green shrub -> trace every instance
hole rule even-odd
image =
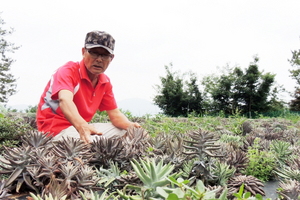
[[[19,118],[12,118],[4,116],[3,116],[1,117],[0,118],[0,151],[4,150],[3,149],[3,146],[10,147],[18,145],[20,142],[20,136],[29,131],[33,129],[32,128],[28,123],[25,123],[23,119]]]
[[[262,181],[268,181],[272,175],[273,170],[275,166],[275,159],[270,152],[259,150],[259,146],[258,144],[259,138],[256,138],[252,147],[249,147],[247,154],[249,161],[249,162],[245,170],[245,174],[247,175],[251,175],[261,180]]]

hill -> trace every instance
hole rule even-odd
[[[161,111],[158,106],[155,105],[151,102],[147,100],[136,98],[131,98],[133,99],[128,99],[122,100],[117,102],[119,108],[123,110],[121,111],[129,111],[131,112],[133,116],[142,116],[148,114],[154,115],[159,113]]]

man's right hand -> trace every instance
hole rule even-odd
[[[91,143],[91,135],[102,135],[102,133],[98,133],[94,126],[90,124],[85,124],[87,125],[83,125],[77,128],[77,132],[78,131],[80,135],[80,139],[84,141],[85,144],[87,144]]]
[[[59,105],[63,113],[67,119],[76,129],[80,135],[80,139],[82,140],[87,144],[91,142],[90,136],[94,134],[98,134],[98,133],[94,126],[89,124],[81,117],[75,104],[73,101],[74,96],[72,92],[68,90],[62,90],[58,92],[59,101]]]

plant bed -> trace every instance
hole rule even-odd
[[[225,195],[224,190],[228,199],[233,199],[234,194],[238,193],[243,184],[245,195],[248,191],[251,196],[259,194],[273,199],[276,189],[282,187],[278,195],[284,196],[295,195],[296,182],[270,186],[270,180],[287,180],[299,177],[295,169],[300,167],[297,157],[299,157],[299,124],[290,120],[277,118],[249,120],[241,117],[235,118],[206,117],[202,118],[193,117],[187,118],[169,118],[161,116],[153,118],[136,118],[135,121],[139,120],[143,128],[139,129],[130,129],[125,137],[109,139],[102,138],[89,145],[85,145],[79,140],[68,138],[54,144],[51,139],[36,131],[29,131],[22,136],[21,143],[15,147],[6,147],[0,160],[2,168],[1,173],[7,176],[8,186],[22,185],[20,192],[30,189],[35,194],[43,193],[47,195],[73,197],[90,199],[91,195],[98,195],[92,191],[102,191],[101,196],[105,199],[111,195],[115,198],[127,199],[145,196],[149,198],[155,197],[163,199],[164,195],[179,195],[193,196],[202,195],[213,196],[218,199]],[[197,187],[199,192],[193,192]],[[14,195],[10,197],[22,198]],[[26,180],[21,181],[25,176]]]

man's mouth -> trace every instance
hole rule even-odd
[[[93,65],[93,67],[100,69],[102,69],[102,66]]]

